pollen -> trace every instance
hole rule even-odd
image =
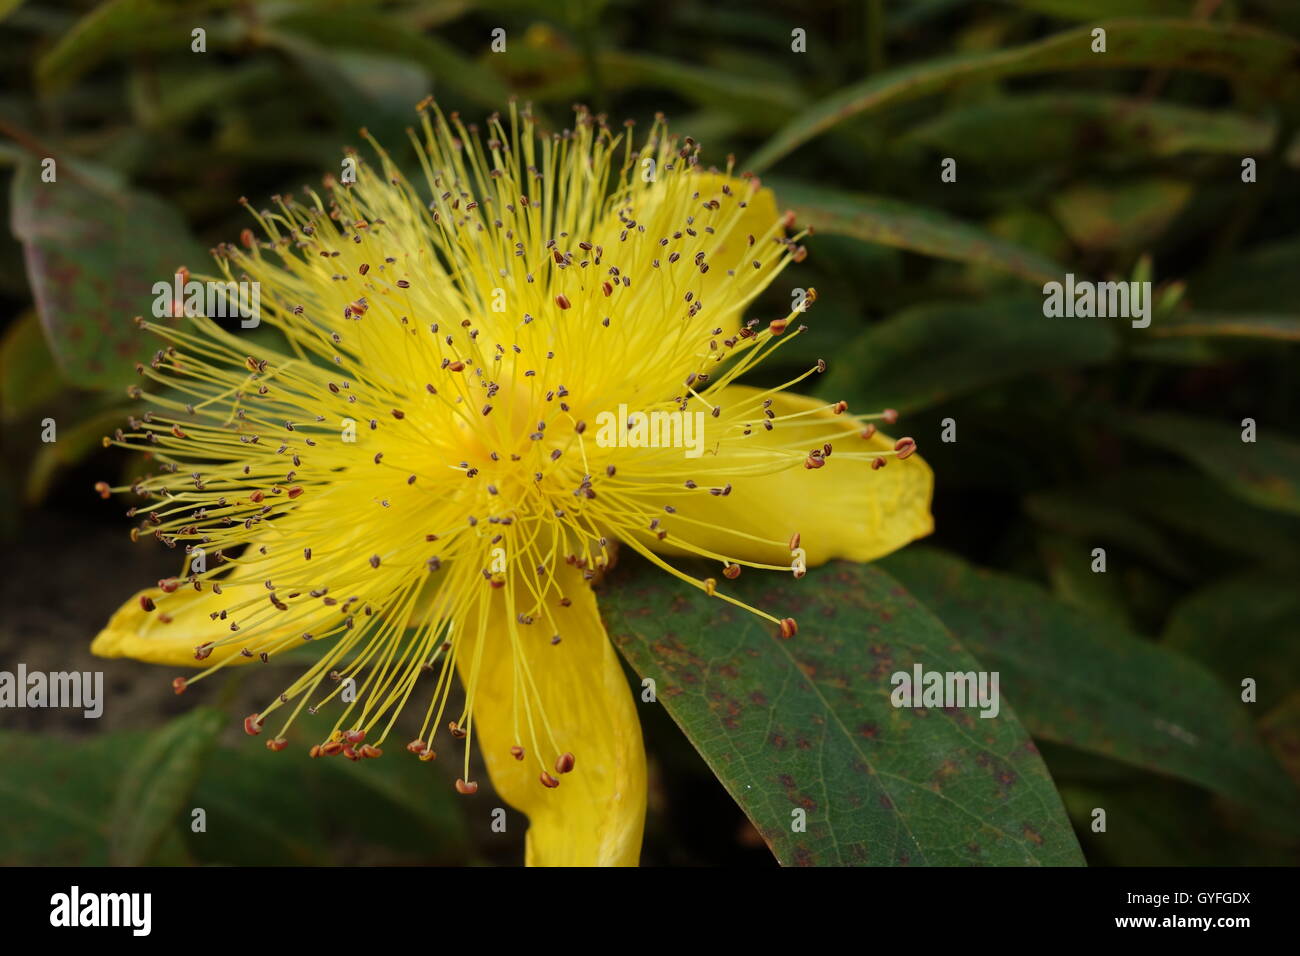
[[[264,663],[309,644],[316,652],[299,676],[243,724],[276,752],[287,747],[289,726],[329,714],[334,724],[316,727],[311,756],[378,760],[401,712],[413,713],[420,732],[396,748],[427,762],[443,729],[464,765],[455,790],[472,795],[470,762],[484,661],[507,660],[515,677],[507,718],[517,730],[508,750],[548,790],[582,769],[580,747],[555,735],[523,646],[562,655],[568,597],[556,576],[566,565],[591,582],[614,565],[619,543],[690,586],[757,616],[779,638],[794,639],[799,626],[726,593],[744,567],[804,576],[800,535],[776,521],[761,544],[798,553],[789,565],[759,563],[715,550],[727,533],[733,486],[790,469],[832,470],[844,459],[874,464],[910,457],[917,443],[905,437],[888,450],[852,447],[898,414],[857,415],[843,401],[787,414],[775,399],[827,368],[822,359],[776,388],[727,393],[729,387],[807,330],[796,323],[817,298],[812,290],[786,316],[743,322],[743,312],[804,250],[794,222],[755,177],[703,165],[700,144],[672,136],[660,117],[640,146],[580,106],[569,131],[544,133],[526,106],[487,119],[485,135],[426,101],[411,135],[423,176],[411,183],[367,133],[374,159],[357,158],[357,178],[248,209],[260,228],[216,249],[219,281],[260,283],[261,318],[283,341],[250,357],[239,329],[196,314],[179,323],[137,323],[165,343],[130,392],[148,406],[105,442],[145,452],[153,472],[118,488],[99,482],[95,492],[135,495],[132,536],[150,535],[179,554],[182,570],[139,599],[157,629],[184,629],[204,670],[173,682],[177,693],[235,662]],[[609,438],[600,422],[628,410],[703,422],[700,452]],[[723,584],[698,569],[721,563]],[[680,567],[659,552],[687,555]],[[205,614],[181,616],[200,601]]]

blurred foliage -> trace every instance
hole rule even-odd
[[[564,128],[575,99],[644,126],[657,111],[704,144],[706,158],[762,173],[783,204],[817,231],[792,281],[820,292],[809,334],[789,343],[774,383],[827,356],[820,394],[864,408],[895,406],[938,474],[935,538],[855,577],[856,614],[897,613],[885,643],[901,655],[974,662],[1001,671],[1009,716],[993,749],[1016,752],[1014,772],[1042,805],[1028,857],[990,843],[988,860],[1077,860],[1067,816],[1089,863],[1296,863],[1300,652],[1300,445],[1296,365],[1300,326],[1300,7],[1288,0],[879,0],[839,3],[590,0],[383,2],[379,0],[110,0],[104,3],[0,1],[0,155],[11,240],[0,244],[3,463],[0,521],[19,542],[36,510],[86,512],[91,481],[130,466],[99,448],[98,437],[124,416],[136,346],[130,318],[148,307],[151,284],[250,225],[236,198],[260,202],[331,174],[363,125],[403,163],[414,104],[431,91],[444,107],[479,117],[518,95],[553,129]],[[224,714],[201,709],[155,728],[71,737],[0,731],[0,862],[179,863],[475,862],[502,852],[414,762],[287,762],[215,739]],[[757,840],[708,776],[718,775],[783,862],[852,861],[817,832],[788,841],[789,811],[802,794],[781,790],[780,772],[811,772],[770,746],[717,734],[718,701],[686,694],[667,708],[686,735],[658,716],[645,718],[653,771],[645,860],[678,863],[754,860]],[[1068,273],[1095,279],[1152,279],[1158,304],[1148,329],[1117,319],[1045,318],[1041,285]],[[954,723],[927,744],[899,724],[892,748],[867,762],[922,783],[951,759],[988,768]],[[669,657],[627,597],[610,601],[610,628],[638,673],[680,677],[683,661]],[[855,812],[850,738],[822,782],[850,795],[840,824],[883,857],[907,856]],[[759,666],[752,703],[771,720],[798,720],[762,693],[799,668],[777,656]],[[810,645],[801,666],[867,667],[848,618],[836,653]],[[883,725],[890,709],[852,695],[825,705],[824,719]],[[960,821],[917,800],[908,817],[955,841]],[[974,788],[958,800],[986,824],[1007,809]],[[196,839],[188,807],[201,805],[229,840]],[[632,565],[629,595],[677,591]],[[826,569],[801,583],[827,601],[845,580]],[[754,311],[787,310],[789,290],[771,289]],[[31,639],[3,628],[0,665]],[[58,191],[40,181],[43,159],[57,160]],[[1109,831],[1092,832],[1093,808],[1108,808]],[[807,54],[791,52],[792,29],[807,30]],[[57,443],[39,440],[44,418],[58,421]],[[1258,702],[1240,700],[1245,677],[1259,681]],[[1107,53],[1092,52],[1095,27],[1106,29]],[[1256,161],[1259,181],[1243,182],[1244,158]],[[1243,419],[1254,420],[1258,441],[1242,442]],[[1094,548],[1106,548],[1106,573],[1094,572]],[[750,578],[759,602],[778,588]],[[956,159],[956,181],[940,178],[944,159]],[[115,510],[88,519],[117,528]],[[674,603],[680,617],[711,611]],[[896,608],[904,586],[917,604]]]

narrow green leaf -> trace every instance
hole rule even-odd
[[[999,268],[1032,281],[1042,282],[1060,278],[1066,270],[1047,258],[933,209],[882,197],[846,193],[778,179],[765,179],[766,184],[772,186],[783,207],[793,210],[801,223],[813,226],[818,233],[841,235],[946,259]]]
[[[1288,341],[1300,341],[1300,316],[1259,314],[1254,315],[1204,313],[1186,313],[1153,324],[1150,330],[1151,336],[1163,338],[1214,337],[1234,337]]]
[[[1126,416],[1115,419],[1116,426],[1134,436],[1186,458],[1245,500],[1262,507],[1300,515],[1300,443],[1278,432],[1273,422],[1256,422],[1256,441],[1242,441],[1243,427],[1169,414],[1155,413],[1141,416]]]
[[[149,862],[177,821],[200,775],[205,757],[212,747],[226,717],[214,709],[198,708],[173,721],[150,736],[123,772],[110,813],[111,824],[110,858],[113,865],[141,865]]]
[[[1044,318],[1041,299],[1000,297],[973,303],[940,303],[913,307],[889,318],[847,343],[831,360],[829,370],[815,390],[820,396],[848,401],[853,408],[862,410],[892,407],[906,412],[920,409],[990,383],[1042,371],[1104,362],[1114,351],[1117,339],[1113,328],[1104,320],[1065,320]]]
[[[957,557],[927,548],[913,547],[886,559],[882,565],[933,611],[984,666],[999,670],[1004,691],[1033,735],[1195,783],[1253,809],[1274,824],[1300,833],[1300,796],[1255,736],[1249,706],[1233,696],[1201,665],[1170,650],[1142,640],[1109,621],[1096,619],[1059,603],[1029,582],[969,565]]]
[[[892,675],[920,664],[928,671],[971,672],[979,668],[941,623],[885,574],[872,567],[835,562],[810,572],[800,583],[764,574],[750,574],[727,586],[728,593],[777,615],[796,613],[801,627],[794,639],[782,640],[768,621],[690,589],[647,567],[629,572],[600,595],[609,635],[640,675],[655,680],[659,699],[784,864],[1064,865],[1081,863],[1078,846],[1044,765],[1004,697],[997,717],[982,718],[977,708],[912,709],[891,704]],[[806,833],[791,826],[806,814]]]
[[[1220,110],[1208,110],[1119,96],[1067,92],[1003,97],[949,110],[915,127],[900,139],[900,146],[920,145],[988,168],[1075,161],[1082,142],[1091,150],[1109,153],[1120,152],[1148,157],[1168,157],[1191,153],[1251,155],[1267,152],[1275,134],[1275,124],[1245,114]],[[1007,142],[1016,142],[1015,150],[1006,149]]]
[[[107,0],[86,14],[36,61],[36,79],[48,92],[62,91],[113,54],[121,56],[147,51],[189,53],[193,28],[201,26],[207,31],[207,48],[211,50],[230,43],[235,32],[227,22],[217,25],[202,20],[206,11],[233,6],[236,0],[209,0],[181,5],[158,0]]]
[[[1279,303],[1292,303],[1300,301],[1300,269],[1295,269],[1295,263],[1300,260],[1300,239],[1290,237],[1249,248],[1224,260],[1216,267],[1189,279],[1185,300],[1196,310],[1232,313],[1271,313],[1277,311]]]
[[[1102,17],[1128,15],[1181,17],[1190,14],[1191,7],[1186,0],[1001,0],[1005,3],[1028,10],[1063,18],[1090,21],[1094,21]]]
[[[1200,23],[1183,20],[1134,18],[1111,20],[1074,29],[1019,47],[933,59],[894,70],[843,89],[813,105],[776,134],[747,164],[747,168],[762,170],[816,136],[845,121],[875,109],[929,95],[971,80],[989,80],[1051,70],[1108,69],[1138,67],[1187,69],[1230,76],[1251,81],[1260,90],[1280,98],[1294,85],[1295,59],[1299,45],[1288,37],[1244,26]],[[1107,52],[1092,52],[1092,32],[1096,26],[1107,30]]]
[[[493,71],[461,53],[456,47],[436,35],[416,32],[402,24],[366,11],[314,10],[295,11],[273,19],[272,24],[277,30],[295,34],[327,47],[341,48],[399,57],[420,65],[429,72],[438,88],[445,87],[473,102],[492,109],[503,109],[511,92]]]

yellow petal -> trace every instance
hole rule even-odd
[[[231,631],[228,622],[209,615],[251,599],[267,604],[267,591],[261,585],[234,585],[224,587],[221,595],[214,594],[209,587],[200,593],[187,585],[167,595],[158,587],[141,590],[118,609],[92,642],[91,651],[98,656],[110,658],[125,657],[145,662],[177,666],[208,667],[233,657],[232,664],[251,660],[239,653],[247,645],[255,653],[293,634],[309,629],[304,625],[264,629],[244,641]],[[219,641],[227,642],[213,647],[209,656],[201,660],[195,657],[196,646]],[[143,596],[157,604],[154,610],[146,612],[140,603]]]
[[[557,607],[558,594],[548,598],[561,643],[551,644],[551,633],[540,633],[537,625],[519,627],[502,591],[495,592],[483,635],[484,645],[473,693],[472,743],[482,753],[496,790],[506,801],[529,817],[526,856],[528,866],[635,866],[639,859],[646,803],[645,757],[633,694],[599,618],[594,595],[577,570],[562,564],[554,574],[571,606]],[[535,755],[522,708],[516,724],[514,710],[515,671],[512,638],[527,664],[537,693],[529,698],[542,705],[559,751],[553,753],[540,725],[537,733],[547,751]],[[467,684],[477,639],[466,627],[457,661],[461,680]],[[557,774],[553,763],[559,752],[574,754],[576,767],[568,774]],[[538,781],[543,767],[561,782],[551,790]],[[515,760],[509,749],[517,744],[526,748],[525,760]]]
[[[611,336],[593,347],[608,351],[614,360],[595,365],[585,385],[594,395],[606,391],[655,402],[675,393],[685,375],[702,370],[702,354],[711,339],[722,339],[737,332],[745,308],[775,276],[782,250],[772,239],[785,236],[773,191],[724,173],[681,169],[660,174],[652,184],[635,183],[630,199],[594,225],[592,243],[605,249],[605,265],[618,266],[633,285],[624,287],[615,275],[609,296],[597,300],[608,305],[588,316],[593,323],[604,313],[612,317]],[[664,367],[650,358],[664,353],[665,343],[681,343],[683,334],[699,348],[669,350],[686,364]],[[637,224],[633,231],[625,224],[629,211]],[[717,210],[705,209],[705,204],[717,201]]]
[[[732,492],[725,497],[708,495],[681,497],[674,505],[679,516],[707,522],[714,528],[666,519],[664,524],[683,538],[706,549],[743,560],[788,566],[791,561],[788,539],[798,531],[809,567],[836,558],[860,561],[876,559],[934,531],[930,508],[933,489],[933,472],[917,454],[901,461],[890,457],[886,467],[874,471],[869,462],[846,458],[843,453],[893,450],[894,440],[878,433],[870,439],[860,438],[861,426],[828,410],[768,431],[757,427],[750,436],[723,439],[715,456],[708,454],[684,463],[683,472],[705,487],[732,483]],[[782,471],[765,475],[729,477],[730,470],[747,466],[743,456],[757,448],[792,444],[801,449],[819,447],[825,439],[834,444],[833,454],[820,469],[805,469],[801,458]],[[786,392],[773,395],[772,410],[778,417],[826,406],[826,401]],[[724,407],[752,404],[762,390],[732,385],[710,399]],[[648,535],[645,542],[660,553],[680,555],[684,552]],[[768,539],[771,543],[755,541],[741,533]]]

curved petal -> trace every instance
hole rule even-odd
[[[231,664],[253,659],[239,653],[246,645],[253,653],[305,628],[298,626],[284,626],[260,632],[246,641],[233,640],[229,625],[219,617],[214,620],[210,615],[248,600],[258,600],[265,605],[267,592],[259,585],[224,586],[221,596],[208,589],[198,593],[187,586],[167,595],[158,587],[141,590],[120,607],[92,642],[91,652],[105,658],[126,657],[150,663],[207,668],[231,657]],[[206,643],[226,641],[213,647],[210,654],[202,659],[195,658],[196,648]],[[145,611],[141,598],[146,598],[157,605],[155,610]]]
[[[837,558],[866,562],[878,558],[934,531],[930,508],[933,490],[933,472],[917,454],[902,460],[888,459],[887,467],[873,471],[870,462],[843,457],[843,451],[892,451],[894,440],[877,432],[871,439],[860,438],[861,426],[828,410],[799,422],[788,422],[769,432],[758,428],[748,437],[721,440],[716,452],[690,462],[690,476],[702,486],[732,483],[732,492],[723,498],[705,494],[677,499],[674,505],[679,516],[708,523],[711,527],[683,522],[669,529],[699,547],[741,560],[782,565],[791,563],[788,540],[797,531],[809,566]],[[731,477],[733,469],[745,467],[739,456],[765,446],[817,447],[824,441],[832,441],[835,452],[820,469],[806,469],[799,459],[780,472],[756,476]],[[826,401],[783,391],[770,397],[777,417],[825,407]],[[725,408],[753,402],[763,391],[747,386],[730,386],[710,398]],[[643,542],[661,553],[681,555],[685,552],[647,535]],[[744,534],[765,538],[757,542]]]
[[[468,643],[457,656],[462,683],[473,684],[472,738],[480,746],[495,788],[506,801],[529,817],[526,857],[527,865],[636,865],[639,858],[646,803],[645,755],[632,692],[599,618],[594,595],[577,570],[563,564],[553,572],[561,590],[548,599],[561,641],[553,645],[548,634],[524,633],[538,628],[518,628],[505,591],[496,591],[481,636],[485,642],[474,678],[468,674],[478,638],[466,632],[460,639]],[[515,717],[515,653],[511,643],[527,664],[536,692],[531,701],[542,706],[558,747],[576,757],[574,769],[565,775],[554,772],[555,753],[546,752],[542,765],[532,752],[531,739],[517,740],[515,726],[527,727],[525,716]],[[561,782],[552,790],[538,782],[543,767]],[[517,744],[529,749],[525,760],[515,760],[509,749]],[[569,607],[556,607],[561,593],[572,602]]]

